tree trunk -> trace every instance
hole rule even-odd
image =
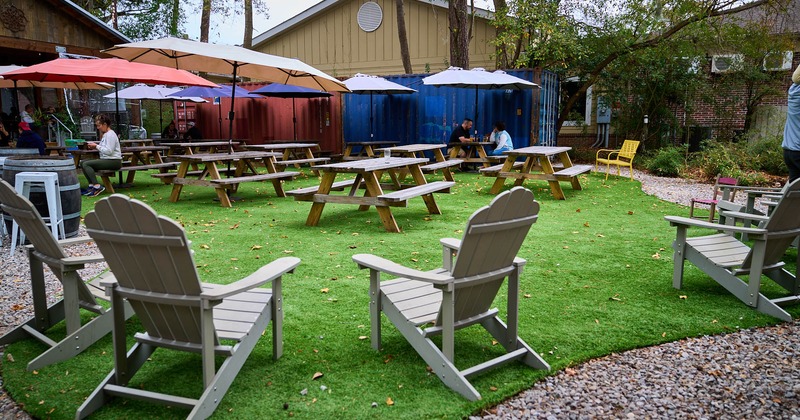
[[[503,14],[502,20],[496,28],[496,38],[501,40],[507,29],[505,22],[505,17],[507,14],[507,4],[506,0],[494,0],[494,8],[497,15]],[[509,63],[507,47],[505,43],[502,42],[496,46],[496,67],[499,69],[505,69],[510,68]]]
[[[200,27],[200,42],[209,42],[210,23],[211,7],[212,0],[203,0]]]
[[[400,45],[401,56],[405,74],[413,74],[411,62],[405,21],[404,4],[404,0],[396,0],[397,21],[398,33],[398,37]]]
[[[253,4],[252,0],[244,0],[244,34],[242,47],[248,48],[252,47],[253,21]]]
[[[468,23],[467,4],[466,0],[449,0],[449,7],[450,41],[450,65],[460,67],[465,69],[469,69],[469,32]]]
[[[169,24],[169,34],[173,36],[178,37],[179,36],[178,29],[178,25],[180,13],[180,5],[179,0],[172,0],[172,13]]]

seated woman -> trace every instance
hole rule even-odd
[[[504,154],[505,152],[513,150],[513,145],[511,137],[505,129],[505,124],[501,120],[494,123],[493,130],[488,141],[495,143],[495,149],[489,154],[493,156],[499,156]]]
[[[179,138],[179,134],[174,120],[169,123],[169,125],[162,131],[161,136],[161,140],[175,140]]]
[[[95,149],[99,151],[99,159],[88,160],[81,162],[81,167],[85,176],[89,180],[89,185],[82,195],[97,196],[106,189],[97,181],[96,170],[119,170],[122,166],[122,156],[120,143],[117,135],[111,127],[111,120],[106,114],[101,114],[96,117],[95,122],[96,127],[102,135],[100,143],[91,142],[87,142],[88,149]]]

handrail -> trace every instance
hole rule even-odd
[[[52,120],[56,122],[57,132],[57,140],[60,140],[60,128],[62,127],[68,132],[70,136],[69,138],[73,138],[73,132],[61,121],[53,114],[48,114],[47,117],[48,120]],[[48,140],[51,140],[50,136],[51,132],[49,125],[48,126]],[[58,145],[63,146],[63,143]]]

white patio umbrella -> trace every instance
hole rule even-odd
[[[145,100],[155,100],[159,101],[159,111],[160,127],[163,131],[163,122],[161,114],[161,101],[175,101],[206,102],[203,98],[197,97],[169,97],[167,96],[181,90],[181,88],[173,87],[168,87],[161,85],[150,86],[142,83],[138,83],[110,94],[104,95],[105,98],[114,99]]]
[[[381,94],[409,94],[416,93],[416,90],[390,81],[377,76],[358,73],[354,76],[344,81],[344,83],[351,92],[358,94],[370,94],[370,141],[374,137],[373,126],[373,106],[372,97],[374,93]]]
[[[478,89],[530,90],[539,87],[537,84],[508,74],[502,70],[498,70],[494,72],[489,72],[482,68],[475,68],[471,70],[465,70],[459,67],[449,67],[448,69],[422,79],[424,85],[447,86],[461,88],[475,88],[475,131],[476,137],[478,132],[477,128],[478,114]]]
[[[341,82],[319,70],[298,60],[266,54],[236,46],[204,43],[170,37],[160,39],[122,44],[103,51],[111,55],[131,61],[160,65],[178,69],[191,70],[222,74],[232,74],[232,83],[235,89],[237,76],[247,77],[258,80],[301,86],[327,91],[348,91],[347,87]],[[230,143],[233,139],[234,105],[232,100],[229,115]]]

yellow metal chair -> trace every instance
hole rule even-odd
[[[625,140],[622,145],[621,149],[599,149],[596,154],[595,171],[598,171],[598,165],[604,164],[607,166],[606,179],[607,180],[611,165],[617,165],[617,175],[620,176],[620,167],[624,166],[630,168],[630,178],[633,180],[632,162],[636,154],[640,142],[633,140]]]

